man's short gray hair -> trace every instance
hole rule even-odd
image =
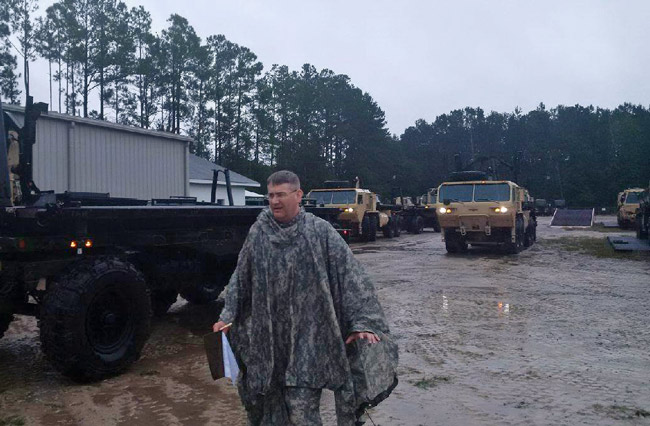
[[[281,185],[287,183],[296,189],[300,189],[300,181],[298,176],[294,173],[288,170],[282,170],[272,173],[267,179],[267,185],[272,186],[276,186]]]

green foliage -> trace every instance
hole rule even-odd
[[[558,237],[560,238],[546,239],[540,241],[540,246],[556,249],[558,248],[570,252],[577,252],[600,258],[623,259],[641,261],[648,261],[650,258],[650,253],[641,251],[630,252],[624,251],[617,251],[612,248],[606,238],[570,236]]]
[[[441,115],[431,125],[422,120],[405,130],[400,141],[413,170],[408,180],[410,193],[441,184],[454,168],[453,155],[459,154],[464,165],[472,164],[471,168],[487,171],[490,167],[497,178],[514,180],[528,188],[532,196],[549,200],[565,198],[570,207],[594,207],[615,205],[616,194],[623,189],[634,186],[647,186],[650,179],[650,109],[625,103],[614,111],[577,105],[572,107],[560,106],[550,111],[541,103],[538,108],[526,114],[516,111],[510,114],[492,112],[486,117],[481,110],[468,108]]]
[[[3,417],[5,418],[0,418],[0,426],[24,426],[26,423],[25,418],[21,416],[13,415],[14,416]]]
[[[253,51],[218,34],[202,40],[184,17],[173,14],[160,34],[152,33],[150,13],[141,6],[128,9],[121,0],[56,0],[46,11],[45,17],[34,22],[37,0],[5,0],[0,3],[0,91],[5,101],[18,102],[16,61],[9,48],[8,37],[13,30],[27,59],[23,63],[28,84],[28,66],[35,52],[50,63],[50,105],[58,98],[58,111],[189,135],[192,139],[191,152],[262,181],[269,172],[283,168],[292,169],[300,175],[306,190],[321,185],[326,179],[360,179],[364,187],[370,188],[387,198],[397,194],[418,195],[444,181],[455,168],[455,155],[468,168],[490,170],[500,178],[515,180],[528,188],[533,196],[550,200],[563,198],[573,207],[612,206],[616,193],[626,187],[647,185],[650,180],[650,111],[645,107],[625,104],[612,111],[588,106],[559,106],[550,110],[543,104],[524,115],[518,108],[511,113],[486,112],[480,108],[468,107],[437,116],[432,121],[418,120],[398,138],[388,134],[383,111],[369,94],[354,86],[347,76],[306,64],[296,71],[277,64],[265,70]],[[89,111],[89,104],[99,104],[99,111]]]
[[[426,390],[437,386],[441,383],[450,383],[450,378],[446,376],[433,376],[431,377],[424,377],[418,381],[412,382],[418,388]]]
[[[12,45],[10,44],[9,37],[11,33],[12,23],[17,22],[16,16],[18,0],[3,0],[0,4],[0,95],[5,102],[14,103],[18,103],[19,92],[17,80],[20,76],[15,70],[17,66],[17,58],[12,52]]]

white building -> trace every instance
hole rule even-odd
[[[190,154],[189,163],[190,176],[189,181],[189,196],[196,197],[198,201],[211,201],[211,193],[214,170],[223,171],[223,167],[197,156]],[[235,205],[245,205],[245,196],[246,188],[259,188],[261,184],[231,170],[230,175],[231,184],[233,199]],[[228,204],[228,199],[224,174],[219,171],[216,195],[216,200],[226,205]]]

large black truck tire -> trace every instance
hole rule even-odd
[[[231,276],[237,266],[237,259],[224,260],[218,261],[214,259],[205,258],[192,263],[192,268],[194,268],[194,272],[191,279],[179,285],[179,292],[182,298],[195,305],[204,305],[215,301],[226,287]]]
[[[445,230],[445,247],[448,253],[453,254],[464,252],[467,252],[468,248],[468,244],[464,240],[463,238],[458,235],[455,231],[451,230]]]
[[[80,381],[93,381],[121,373],[140,357],[141,352],[150,334],[152,309],[149,291],[142,274],[130,263],[113,257],[101,257],[75,263],[48,288],[41,307],[40,334],[43,352],[55,368],[65,375]]]
[[[422,217],[420,216],[414,216],[411,221],[411,223],[410,232],[414,234],[419,234],[423,232],[424,228],[424,221]]]
[[[648,220],[647,214],[646,216],[643,211],[638,211],[636,218],[636,235],[638,239],[649,239],[648,224],[647,222]]]
[[[536,222],[531,221],[528,226],[525,233],[524,238],[524,244],[523,242],[524,247],[529,247],[533,245],[533,244],[536,240]]]
[[[510,254],[518,254],[522,249],[524,245],[525,233],[524,227],[523,218],[517,216],[515,226],[515,242],[509,241],[506,242],[503,247],[505,253]]]
[[[378,217],[373,215],[369,217],[370,221],[369,222],[368,241],[372,242],[376,241],[376,237],[378,225]]]
[[[395,237],[395,218],[391,217],[388,222],[385,226],[381,228],[383,235],[387,238],[391,238]]]
[[[395,216],[394,219],[394,236],[396,237],[400,237],[401,233],[401,230],[402,226],[401,221],[402,221],[400,216]]]
[[[153,290],[151,294],[151,299],[152,309],[154,316],[162,316],[167,313],[169,309],[177,300],[178,296],[178,292],[174,289],[165,289],[163,290]]]
[[[11,322],[13,321],[14,317],[12,314],[2,313],[0,313],[0,338],[2,338],[7,330]]]
[[[377,225],[377,218],[373,215],[366,214],[362,220],[361,233],[361,240],[368,242],[372,242],[376,241]]]
[[[195,305],[204,305],[216,300],[226,286],[234,269],[235,268],[225,270],[216,270],[212,277],[205,277],[201,280],[188,282],[181,285],[180,292],[182,298]]]

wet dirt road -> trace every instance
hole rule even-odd
[[[403,235],[398,239],[351,245],[355,253],[373,277],[400,349],[400,383],[391,397],[370,413],[376,425],[575,425],[650,424],[650,257],[633,260],[604,257],[566,245],[571,242],[603,241],[607,233],[587,230],[573,231],[547,228],[548,218],[540,219],[537,244],[516,256],[505,256],[477,249],[462,255],[447,255],[439,234]],[[243,425],[245,417],[232,384],[211,381],[200,339],[218,316],[219,304],[206,307],[190,306],[179,300],[168,315],[158,320],[141,359],[124,375],[89,385],[78,385],[57,374],[41,356],[36,320],[20,316],[0,342],[0,424],[85,425]],[[331,394],[324,395],[324,423],[332,424]]]

